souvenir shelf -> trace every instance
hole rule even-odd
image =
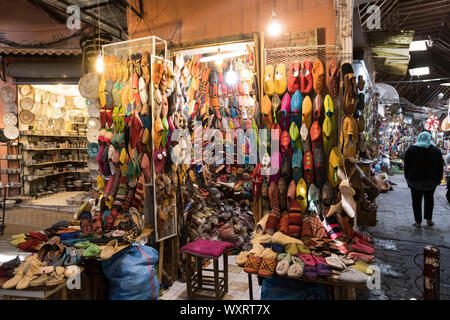
[[[21,145],[23,181],[23,195],[39,197],[61,192],[79,189],[74,185],[75,179],[86,178],[81,174],[89,174],[87,168],[88,156],[86,150],[88,143],[86,135],[86,125],[87,117],[83,108],[84,100],[79,97],[65,96],[60,93],[54,93],[37,86],[19,86],[19,110],[20,134],[19,141]],[[47,110],[53,110],[52,114]],[[78,180],[77,185],[82,182]]]
[[[0,145],[7,148],[6,153],[0,160],[0,171],[2,175],[7,175],[8,177],[6,184],[2,179],[2,187],[6,186],[8,190],[7,198],[12,196],[11,190],[18,189],[14,192],[15,196],[20,196],[22,186],[23,182],[23,168],[21,165],[21,161],[22,157],[19,153],[19,145],[16,139],[13,142],[9,141]],[[5,160],[7,164],[6,167],[3,167],[2,163]],[[16,164],[17,168],[11,168],[12,163]],[[10,181],[15,180],[17,181]]]

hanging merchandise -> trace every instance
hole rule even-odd
[[[431,131],[432,130],[437,130],[439,127],[439,120],[436,115],[431,115],[427,120],[425,126],[426,129]]]
[[[228,241],[238,248],[248,248],[255,221],[253,210],[254,206],[253,197],[258,192],[257,188],[252,192],[252,180],[258,180],[258,173],[254,170],[257,158],[259,135],[258,131],[259,113],[262,119],[261,124],[267,129],[278,129],[278,117],[282,103],[276,92],[283,94],[286,90],[286,67],[281,65],[266,67],[264,79],[264,97],[260,104],[260,111],[257,103],[253,48],[253,44],[235,44],[233,49],[228,49],[227,45],[190,50],[178,53],[175,59],[175,96],[174,100],[175,110],[173,120],[175,128],[185,127],[189,132],[188,137],[194,146],[192,164],[183,166],[180,177],[181,197],[185,214],[179,218],[180,234],[183,244],[199,238]],[[230,58],[225,58],[218,62],[215,56],[216,51],[226,52],[232,50],[229,54]],[[216,151],[219,144],[222,151]],[[181,153],[176,146],[175,153]]]
[[[355,270],[360,261],[373,262],[374,249],[370,238],[353,230],[358,212],[358,202],[362,203],[361,176],[356,164],[360,136],[365,127],[362,115],[355,115],[357,90],[355,77],[349,63],[340,67],[338,49],[324,46],[322,53],[310,48],[277,48],[265,50],[266,77],[269,81],[264,88],[266,96],[270,94],[271,65],[278,65],[282,62],[291,66],[287,78],[287,93],[275,90],[271,97],[273,107],[278,105],[276,95],[282,96],[280,117],[276,117],[274,123],[285,116],[290,116],[282,122],[281,147],[281,173],[262,178],[260,196],[265,217],[258,221],[251,250],[241,252],[235,260],[248,273],[257,274],[261,277],[279,276],[314,281],[317,277],[338,274],[344,269]],[[268,99],[264,96],[261,110],[263,122],[269,111]],[[365,282],[370,274],[366,269],[364,273],[357,270],[361,282]],[[336,104],[341,101],[344,114],[335,114]],[[343,92],[340,92],[340,73],[344,79]],[[350,281],[343,272],[338,279],[345,281]],[[327,61],[325,69],[323,61]]]

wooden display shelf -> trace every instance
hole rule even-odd
[[[42,166],[55,164],[66,163],[79,162],[83,163],[87,163],[87,160],[66,160],[62,161],[50,162],[35,164],[23,164],[28,167],[35,166]]]
[[[27,134],[23,134],[20,136],[24,136],[41,137],[48,137],[65,138],[86,138],[86,136],[81,135],[45,135]]]
[[[88,150],[85,148],[45,148],[43,149],[23,149],[23,151],[48,151],[69,150]]]

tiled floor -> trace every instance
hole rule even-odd
[[[223,300],[249,300],[248,274],[244,272],[242,268],[238,267],[235,262],[235,256],[229,256],[228,260],[229,264],[229,274],[228,272],[229,279],[228,283],[229,289],[227,294],[223,298]],[[163,291],[163,295],[159,298],[163,300],[182,300],[187,299],[186,283],[179,281],[175,281],[169,289]],[[260,300],[261,288],[258,284],[257,278],[254,274],[252,282],[253,286],[253,296],[254,300]],[[221,270],[223,263],[222,257],[219,260],[219,267]],[[206,271],[204,274],[209,275]]]

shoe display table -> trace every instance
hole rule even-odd
[[[66,281],[64,281],[57,286],[49,288],[41,287],[32,288],[28,288],[23,290],[9,289],[0,289],[0,296],[3,296],[3,300],[24,299],[28,299],[47,300],[51,296],[57,293],[59,294],[59,300],[67,300],[67,290]]]
[[[335,300],[356,300],[356,289],[368,290],[366,283],[354,283],[341,281],[337,279],[337,276],[332,275],[327,277],[312,279],[303,276],[300,280],[291,279],[294,281],[302,281],[314,283],[319,284],[323,284],[326,288],[328,292],[332,292],[330,291],[333,290]],[[252,274],[248,274],[249,298],[251,300],[253,300],[253,285]],[[264,278],[257,276],[260,287]]]

